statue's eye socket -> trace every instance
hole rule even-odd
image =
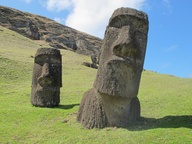
[[[38,55],[40,56],[36,56],[35,59],[35,63],[42,65],[48,61],[48,56],[44,55]]]
[[[110,21],[109,26],[111,27],[120,28],[127,25],[132,25],[133,21],[133,18],[131,16],[127,15],[122,15],[115,17]]]
[[[109,25],[110,27],[121,28],[122,26],[121,22],[119,21],[112,21]]]
[[[61,62],[60,58],[58,58],[53,55],[54,56],[46,55],[38,55],[40,56],[36,56],[35,59],[35,63],[40,64],[38,65],[43,65],[44,63],[55,64],[53,65],[61,64]]]

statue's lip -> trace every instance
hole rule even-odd
[[[139,66],[138,66],[133,58],[121,57],[120,57],[113,55],[111,59],[105,62],[106,64],[109,63],[113,63],[113,61],[116,62],[120,62],[130,66],[131,67],[137,70],[141,67]]]
[[[111,60],[114,61],[120,61],[124,63],[129,63],[127,64],[135,65],[136,67],[135,60],[133,58],[125,57],[113,56]]]

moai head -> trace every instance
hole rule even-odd
[[[106,29],[103,44],[101,50],[100,61],[97,76],[95,81],[94,86],[100,93],[107,94],[113,96],[118,96],[131,98],[137,96],[140,81],[141,73],[143,69],[147,40],[148,28],[148,18],[146,14],[140,11],[134,9],[128,8],[120,8],[115,10],[109,21],[109,23]]]
[[[47,107],[52,107],[58,105],[60,101],[60,87],[62,87],[62,74],[61,55],[59,50],[50,48],[39,48],[36,53],[34,63],[33,75],[32,80],[32,84],[31,101],[32,105],[36,106]]]

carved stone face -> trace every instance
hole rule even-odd
[[[32,82],[32,86],[31,103],[36,106],[40,106],[51,107],[59,104],[60,100],[60,87],[62,87],[62,81],[61,62],[61,58],[60,51],[56,49],[46,48],[41,48],[39,49],[38,49],[36,54],[35,56],[33,73]]]
[[[94,86],[99,92],[114,96],[129,97],[135,97],[137,96],[140,80],[141,72],[142,72],[145,54],[147,41],[148,25],[148,19],[146,14],[142,12],[132,9],[122,8],[115,11],[112,16],[107,27],[105,34],[104,40],[101,51],[100,62],[97,75]]]

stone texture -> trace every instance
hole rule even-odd
[[[71,28],[60,24],[55,21],[52,20],[45,17],[32,14],[24,12],[14,9],[6,7],[0,6],[0,25],[15,31],[31,39],[36,40],[43,40],[49,43],[51,47],[62,49],[66,49],[71,50],[80,54],[89,55],[90,57],[93,53],[94,54],[98,55],[99,53],[102,41],[101,39],[90,35]]]
[[[50,48],[39,48],[36,53],[34,63],[33,73],[32,80],[31,100],[32,105],[36,106],[45,107],[51,107],[56,106],[59,104],[60,100],[60,87],[62,87],[62,68],[61,55],[59,50]]]
[[[105,112],[102,98],[96,89],[92,88],[94,89],[91,89],[85,93],[82,100],[80,105],[79,110],[77,117],[77,120],[81,122],[84,128],[95,128],[93,127],[101,128],[107,126],[107,118]]]
[[[79,109],[77,120],[82,123],[85,128],[91,128],[95,127],[100,128],[108,126],[114,126],[125,127],[137,120],[140,116],[140,105],[139,100],[137,96],[139,88],[141,73],[142,73],[144,61],[147,42],[148,26],[148,18],[146,14],[140,11],[134,9],[128,8],[120,8],[115,10],[109,21],[105,34],[104,40],[102,45],[101,52],[99,59],[99,66],[94,86],[91,90],[84,95]],[[104,120],[96,122],[101,112],[97,108],[100,103],[100,110],[101,108]],[[93,118],[89,112],[92,111],[96,114]],[[86,107],[86,105],[91,105],[91,107]]]

